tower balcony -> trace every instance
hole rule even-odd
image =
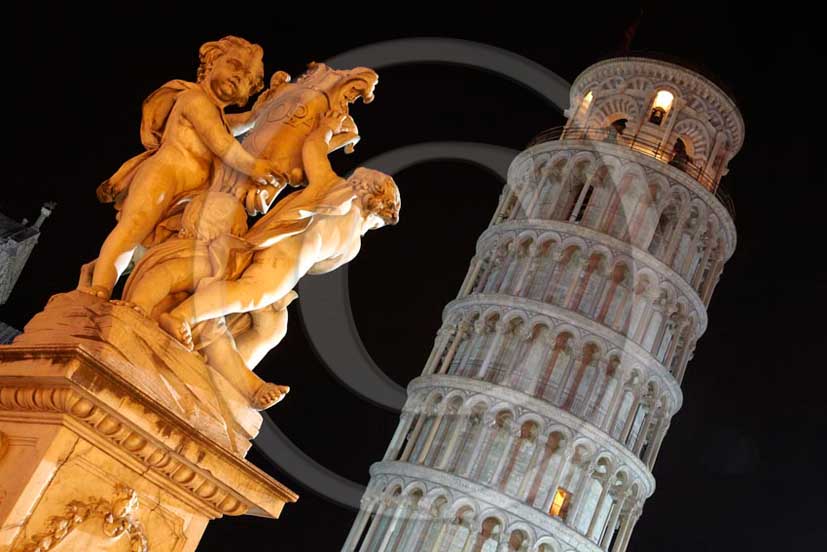
[[[734,202],[729,194],[721,188],[718,180],[703,166],[693,161],[686,151],[680,148],[668,147],[664,142],[645,138],[639,134],[630,136],[620,132],[612,125],[607,128],[589,127],[574,127],[558,126],[542,131],[529,142],[527,148],[544,143],[563,140],[570,141],[587,141],[609,143],[627,148],[663,162],[685,173],[701,184],[706,189],[713,194],[719,202],[723,205],[734,221],[735,217]]]

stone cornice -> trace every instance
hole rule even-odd
[[[574,150],[598,152],[605,155],[611,155],[640,165],[648,169],[662,174],[667,180],[675,182],[683,186],[705,203],[708,208],[715,213],[725,231],[727,249],[725,260],[730,258],[734,251],[737,244],[737,232],[732,217],[717,197],[696,180],[679,169],[671,166],[664,162],[622,145],[590,140],[557,140],[537,144],[523,151],[517,155],[509,168],[508,179],[511,184],[513,177],[512,170],[525,160],[540,153],[547,153],[560,150]]]
[[[443,320],[448,320],[453,310],[477,306],[497,306],[509,309],[517,309],[544,315],[554,319],[565,321],[594,334],[611,343],[625,354],[634,357],[638,364],[655,373],[665,385],[673,399],[675,405],[672,414],[679,410],[683,401],[683,396],[678,382],[660,362],[650,353],[637,344],[613,330],[578,313],[550,304],[530,299],[498,294],[475,294],[454,300],[447,304],[443,311]]]
[[[451,491],[455,494],[455,498],[462,496],[472,497],[474,502],[487,505],[490,509],[495,509],[507,516],[509,527],[512,523],[521,521],[531,526],[536,533],[537,539],[547,536],[552,536],[564,545],[562,549],[572,548],[582,552],[601,552],[600,547],[558,520],[507,495],[478,484],[467,479],[426,467],[397,462],[379,462],[372,465],[370,469],[371,477],[383,476],[405,478],[420,481],[427,481]]]
[[[651,496],[655,489],[655,479],[644,463],[630,451],[605,432],[584,420],[568,412],[536,398],[511,388],[469,378],[444,375],[419,376],[408,384],[408,397],[421,390],[436,387],[446,387],[463,390],[476,395],[482,394],[494,398],[496,402],[506,402],[516,405],[569,428],[573,433],[584,436],[608,450],[635,474],[645,487],[645,496]]]
[[[151,399],[137,385],[120,377],[106,365],[80,347],[25,347],[13,345],[0,347],[0,415],[34,419],[49,414],[63,415],[67,426],[91,441],[103,443],[114,454],[140,467],[146,477],[158,479],[181,499],[210,517],[247,514],[277,518],[285,504],[297,500],[297,495],[262,471],[193,429],[192,424]]]
[[[484,242],[493,235],[510,231],[517,233],[527,230],[548,231],[575,236],[599,243],[614,252],[619,252],[629,255],[634,262],[639,263],[664,278],[675,287],[691,302],[698,319],[697,335],[701,336],[705,332],[708,322],[706,307],[695,289],[690,286],[683,277],[648,252],[611,236],[580,225],[573,224],[568,222],[537,219],[524,219],[505,222],[488,227],[481,235],[477,243],[477,254],[481,254]]]

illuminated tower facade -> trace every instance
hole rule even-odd
[[[374,464],[361,510],[343,549],[348,552],[426,551],[431,552],[624,552],[645,501],[656,489],[651,471],[671,420],[682,404],[681,383],[697,342],[707,326],[707,304],[737,241],[731,204],[718,185],[743,141],[744,124],[735,104],[717,86],[699,74],[672,63],[642,58],[615,58],[591,66],[573,82],[566,126],[541,133],[512,163],[496,214],[482,235],[458,297],[444,308],[443,324],[421,377],[411,381],[398,429],[382,461]]]

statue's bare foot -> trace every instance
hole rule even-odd
[[[110,303],[121,306],[127,307],[137,312],[142,315],[146,316],[146,314],[142,307],[134,303],[125,300],[117,299],[110,299]]]
[[[286,308],[298,297],[298,293],[292,289],[281,299],[274,303],[272,307],[274,311],[278,311],[282,310]]]
[[[111,290],[103,286],[95,285],[79,285],[77,288],[78,291],[97,297],[104,300],[108,300],[111,294]]]
[[[256,392],[253,398],[253,406],[260,410],[264,410],[273,406],[282,400],[284,397],[291,389],[287,386],[278,385],[271,383],[263,383]]]
[[[162,329],[179,341],[191,352],[194,348],[193,339],[191,329],[187,322],[168,313],[162,313],[159,319],[159,324]]]

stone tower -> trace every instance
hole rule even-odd
[[[41,208],[39,216],[34,224],[27,226],[27,221],[17,222],[0,213],[0,305],[4,304],[8,299],[28,259],[38,240],[42,224],[51,214],[56,204],[52,202],[47,202]]]
[[[476,254],[457,298],[444,309],[444,322],[421,377],[412,380],[397,431],[382,461],[374,464],[360,513],[342,550],[365,552],[418,551],[441,552],[624,552],[645,501],[656,489],[651,471],[672,418],[682,404],[681,384],[696,344],[707,325],[707,305],[736,242],[731,205],[718,184],[743,142],[744,123],[733,101],[705,77],[670,62],[628,57],[602,61],[586,69],[572,85],[566,126],[542,133],[513,161],[497,212],[479,239]]]

